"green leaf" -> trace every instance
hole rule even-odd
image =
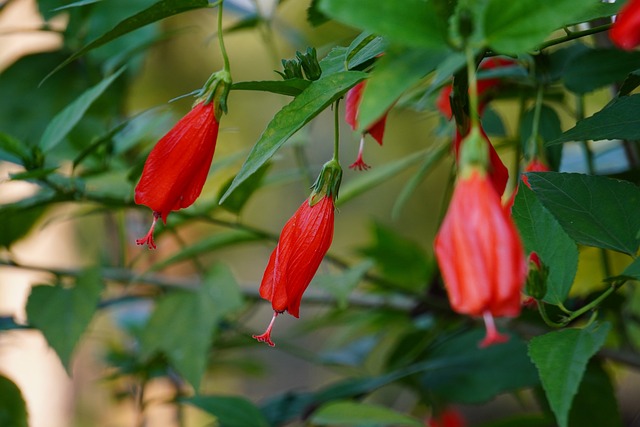
[[[10,427],[28,427],[28,419],[26,405],[20,390],[16,384],[6,377],[0,374],[0,425]]]
[[[536,195],[542,203],[555,217],[568,235],[580,244],[614,250],[634,256],[640,243],[636,235],[640,227],[640,217],[637,213],[640,208],[640,189],[634,184],[604,177],[572,173],[541,172],[543,173],[528,173],[529,182]]]
[[[291,79],[280,81],[248,81],[233,83],[231,90],[239,90],[262,91],[285,95],[292,96],[297,96],[312,83],[308,80],[293,78],[295,79]]]
[[[365,275],[375,264],[370,260],[366,260],[358,264],[339,274],[327,275],[319,275],[314,278],[314,285],[319,289],[326,289],[330,294],[336,298],[338,307],[345,310],[348,306],[348,297],[361,281]]]
[[[97,3],[104,0],[80,0],[82,1],[78,1],[53,9],[52,12],[57,12],[65,10],[72,8],[79,7],[92,4]]]
[[[618,97],[620,97],[628,95],[640,85],[640,70],[636,70],[629,74],[624,81],[620,86],[618,93]]]
[[[617,14],[619,10],[622,6],[623,2],[610,3],[604,2],[600,2],[593,7],[586,10],[574,18],[575,20],[568,24],[575,24],[592,21],[601,18],[605,18],[610,17]]]
[[[270,425],[260,410],[253,403],[242,397],[228,396],[200,395],[182,399],[181,402],[193,405],[210,414],[215,416],[219,427],[270,427]]]
[[[635,280],[640,281],[640,258],[636,258],[631,264],[627,266],[620,276],[628,278]]]
[[[337,425],[344,426],[362,426],[362,427],[375,425],[376,427],[389,426],[408,426],[423,427],[424,423],[412,417],[400,413],[382,406],[364,403],[349,401],[339,401],[326,404],[322,406],[315,412],[311,418],[311,422],[318,425],[333,426]]]
[[[418,293],[422,291],[427,284],[432,271],[432,265],[422,249],[417,243],[400,235],[393,230],[378,223],[374,223],[372,232],[375,241],[369,246],[359,251],[365,255],[375,260],[378,267],[384,277],[408,290]]]
[[[88,52],[126,34],[150,24],[171,16],[188,11],[196,9],[209,7],[209,0],[161,0],[140,12],[119,22],[115,27],[92,41],[73,54],[50,72],[43,80],[43,82],[59,70]]]
[[[584,329],[566,329],[552,332],[533,338],[529,345],[529,356],[537,368],[548,401],[560,427],[567,427],[569,411],[581,381],[588,361],[603,345],[611,326],[607,323],[598,324],[597,322]]]
[[[151,267],[150,271],[157,271],[179,262],[190,260],[197,256],[204,254],[223,248],[242,243],[260,240],[264,237],[244,230],[231,230],[217,233],[198,241],[175,253],[170,257],[156,263]]]
[[[604,86],[614,83],[623,81],[629,73],[639,68],[640,64],[640,52],[629,51],[625,51],[618,49],[589,49],[577,55],[576,55],[567,63],[563,76],[565,85],[569,90],[579,94],[584,94]]]
[[[589,363],[577,393],[574,399],[569,416],[569,427],[581,427],[590,425],[594,426],[623,427],[616,397],[616,391],[613,386],[609,375],[600,362],[592,359]]]
[[[102,286],[100,274],[97,268],[85,270],[78,278],[74,286],[70,288],[65,288],[60,285],[52,286],[42,285],[33,287],[26,306],[26,310],[29,323],[41,330],[50,346],[54,349],[68,372],[70,372],[71,357],[78,341],[92,319],[99,303]]]
[[[446,33],[446,17],[441,17],[436,8],[433,1],[415,0],[405,0],[401,2],[381,0],[320,0],[319,9],[332,18],[355,27],[388,37],[389,40],[410,46],[433,48],[442,48],[446,47],[444,34]]]
[[[448,336],[428,350],[425,356],[427,361],[434,363],[438,361],[446,361],[447,365],[427,372],[420,376],[420,383],[424,389],[449,402],[478,403],[486,401],[504,392],[537,385],[538,379],[535,369],[528,357],[526,343],[516,336],[511,336],[508,342],[479,349],[478,344],[483,339],[484,331],[476,329],[470,331]]]
[[[329,21],[329,17],[328,17],[318,9],[318,4],[319,0],[312,0],[310,5],[307,10],[307,20],[311,25],[315,27],[320,25],[328,21]]]
[[[505,54],[515,54],[524,53],[534,48],[541,43],[555,30],[569,23],[574,22],[588,9],[596,6],[599,0],[519,0],[515,2],[511,0],[489,0],[484,12],[482,26],[484,30],[485,43],[495,51]]]
[[[370,189],[387,182],[391,178],[405,171],[409,167],[419,162],[425,155],[425,151],[420,151],[400,159],[374,168],[366,173],[358,174],[355,178],[351,179],[341,186],[339,198],[337,200],[337,205],[340,206]]]
[[[392,48],[380,59],[366,84],[358,110],[358,125],[360,132],[367,129],[389,110],[402,94],[417,83],[449,56],[448,51],[405,48]]]
[[[544,265],[549,268],[549,274],[547,280],[547,291],[543,301],[557,305],[565,300],[572,286],[577,269],[579,253],[576,243],[569,237],[551,213],[543,206],[535,195],[527,186],[520,182],[517,195],[512,210],[512,216],[518,228],[527,252],[536,252]]]
[[[82,118],[91,105],[123,72],[125,68],[122,68],[96,85],[90,88],[80,95],[79,97],[66,107],[53,118],[45,130],[39,142],[39,146],[43,152],[49,151],[56,147]]]
[[[0,132],[0,160],[8,161],[14,163],[25,166],[29,163],[32,156],[30,150],[27,145],[7,134]]]
[[[562,134],[560,137],[547,144],[547,146],[562,143],[568,141],[579,141],[611,139],[640,140],[640,116],[636,113],[640,107],[640,94],[634,94],[634,95],[621,97],[615,99],[600,111],[589,117],[578,122],[576,126]]]
[[[254,146],[245,162],[228,189],[221,198],[220,203],[224,203],[225,199],[238,187],[252,175],[272,157],[276,152],[291,136],[352,87],[367,76],[364,72],[346,71],[325,76],[313,82],[289,104],[279,111],[268,125]]]
[[[0,236],[0,247],[4,247],[9,248],[13,243],[26,236],[43,214],[49,203],[53,203],[54,199],[53,194],[43,193],[9,204],[0,205],[0,223],[3,227]]]
[[[364,64],[385,52],[387,44],[386,40],[379,36],[374,35],[368,32],[364,32],[354,39],[348,48],[346,54],[347,69],[351,70],[360,65]]]
[[[197,390],[206,368],[209,350],[212,343],[217,324],[223,317],[239,308],[243,304],[238,285],[228,267],[222,264],[215,264],[207,273],[201,286],[194,291],[184,290],[177,290],[160,299],[141,336],[142,357],[147,359],[157,352],[163,352],[179,373]]]
[[[267,162],[260,167],[257,171],[236,188],[236,190],[225,199],[224,203],[221,203],[220,206],[229,211],[235,214],[239,214],[244,206],[255,192],[260,189],[264,182],[264,179],[270,167],[271,163]],[[231,184],[234,177],[224,184],[219,192],[219,196],[225,193]]]

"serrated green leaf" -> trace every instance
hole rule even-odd
[[[54,286],[41,285],[33,287],[26,306],[26,310],[29,323],[41,330],[48,343],[56,352],[65,368],[69,373],[72,353],[76,345],[92,319],[99,303],[102,286],[100,274],[96,267],[83,272],[77,279],[74,288],[64,288],[60,285]]]
[[[82,118],[91,105],[123,72],[124,68],[121,69],[103,80],[98,84],[83,92],[79,97],[66,107],[53,118],[45,130],[38,145],[42,151],[46,153],[56,147],[67,135]]]
[[[208,237],[198,241],[175,253],[170,257],[156,263],[151,267],[150,271],[158,271],[176,263],[186,261],[198,256],[223,248],[242,243],[259,240],[264,237],[257,234],[242,230],[231,230],[214,234]]]
[[[535,195],[527,186],[520,182],[517,195],[512,210],[512,216],[518,228],[527,252],[536,252],[545,266],[549,268],[549,274],[547,278],[547,291],[543,301],[557,305],[565,300],[573,283],[577,269],[579,253],[576,243],[570,238],[550,212],[543,206]]]
[[[640,140],[640,116],[636,113],[640,107],[640,94],[621,97],[615,99],[600,111],[589,117],[578,122],[575,127],[565,132],[558,138],[545,145],[550,146],[568,141],[579,141],[611,139]]]
[[[446,17],[441,17],[432,1],[414,0],[406,0],[399,2],[380,0],[321,0],[319,6],[321,11],[334,19],[361,29],[385,36],[390,40],[410,46],[433,48],[442,48],[446,47],[444,34],[446,33]]]
[[[431,72],[449,56],[449,52],[441,50],[430,50],[394,47],[388,50],[386,54],[380,59],[366,84],[358,110],[358,125],[360,132],[367,129],[389,110],[402,94]]]
[[[629,51],[625,51],[618,49],[589,49],[581,53],[572,57],[566,65],[563,78],[566,87],[571,91],[580,94],[584,94],[604,86],[624,80],[629,73],[640,68],[640,52]]]
[[[339,198],[337,200],[337,205],[340,206],[370,189],[375,187],[387,181],[391,178],[406,170],[409,167],[417,163],[424,158],[425,151],[419,151],[401,159],[373,168],[365,173],[360,174],[356,177],[351,179],[341,186]]]
[[[511,0],[489,0],[484,12],[482,24],[485,44],[495,51],[506,54],[515,54],[524,53],[534,48],[541,43],[555,30],[575,21],[587,10],[596,6],[599,0],[519,0],[515,2]]]
[[[538,378],[534,367],[527,356],[526,343],[516,336],[512,335],[508,342],[479,349],[478,344],[482,339],[485,332],[478,329],[453,335],[434,345],[426,354],[426,360],[434,363],[440,360],[447,361],[448,365],[427,372],[419,377],[423,389],[449,402],[472,403],[484,402],[502,393],[536,385],[538,384]]]
[[[352,87],[366,77],[366,73],[354,71],[346,71],[325,76],[313,82],[289,104],[279,111],[270,122],[254,146],[245,162],[228,189],[221,197],[220,203],[224,203],[225,199],[272,157],[277,151],[291,136]]]
[[[43,80],[43,82],[62,68],[90,51],[99,47],[119,37],[150,24],[180,13],[196,9],[209,7],[209,0],[161,0],[140,12],[118,23],[114,28],[87,44],[64,61],[51,71]]]
[[[8,427],[28,427],[28,419],[26,405],[18,386],[5,376],[0,375],[0,425]]]
[[[537,368],[548,401],[560,427],[568,427],[568,415],[575,395],[581,382],[588,361],[603,345],[611,326],[607,323],[598,324],[597,322],[584,329],[566,329],[552,332],[532,339],[529,344],[529,356]]]
[[[308,80],[293,78],[295,79],[291,79],[280,81],[247,81],[234,83],[232,86],[232,90],[241,90],[262,91],[274,93],[291,96],[297,96],[312,83]]]
[[[243,397],[231,396],[200,395],[181,400],[181,402],[193,405],[210,414],[215,416],[219,427],[270,427],[270,425],[260,410],[252,403]]]
[[[636,236],[640,226],[640,215],[636,215],[640,208],[640,188],[629,182],[598,176],[570,173],[543,172],[541,173],[527,173],[529,182],[539,200],[553,214],[567,234],[578,243],[617,251],[635,256],[640,242]]]
[[[348,401],[336,401],[324,405],[314,412],[311,418],[311,422],[318,425],[329,426],[339,425],[342,426],[359,426],[361,427],[374,425],[378,427],[389,426],[408,426],[423,427],[424,423],[414,418],[385,407],[371,404]]]
[[[242,304],[242,298],[238,285],[228,267],[222,264],[215,264],[207,273],[201,285],[195,290],[175,291],[160,299],[141,336],[141,349],[142,357],[147,359],[158,351],[164,353],[180,374],[197,390],[206,367],[209,349],[213,340],[217,324],[223,317],[239,308]]]

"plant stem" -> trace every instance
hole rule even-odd
[[[223,59],[224,63],[224,70],[230,73],[230,65],[228,55],[225,46],[224,42],[222,26],[223,10],[224,0],[220,0],[218,3],[218,15],[217,19],[218,27],[218,39],[219,45]]]
[[[581,31],[574,32],[570,32],[568,35],[554,39],[548,41],[540,45],[537,50],[540,51],[549,47],[553,46],[583,37],[591,35],[609,30],[612,25],[611,23],[607,24]]]
[[[465,50],[466,55],[468,80],[469,96],[469,113],[471,121],[470,129],[479,128],[478,98],[476,68],[476,63],[472,48],[468,47]]]
[[[340,127],[339,104],[339,98],[334,105],[334,147],[333,160],[339,162],[339,149]]]
[[[532,129],[530,137],[528,143],[527,152],[526,154],[530,160],[537,156],[538,150],[538,146],[539,132],[541,109],[543,101],[544,89],[543,85],[539,84],[537,88],[535,105],[534,110],[534,114],[532,122]]]

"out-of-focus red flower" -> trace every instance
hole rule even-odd
[[[501,79],[496,77],[478,80],[477,84],[477,88],[479,100],[479,109],[478,114],[482,117],[482,112],[489,101],[493,93],[493,89],[497,88],[502,83]],[[442,88],[436,101],[436,106],[441,113],[447,120],[451,119],[453,115],[450,102],[450,97],[454,87],[450,84]],[[479,70],[488,70],[498,68],[511,66],[515,64],[514,60],[498,57],[493,57],[485,60],[479,66]]]
[[[345,97],[345,122],[350,125],[353,130],[356,130],[358,126],[358,121],[359,108],[366,82],[364,81],[359,83],[348,91]],[[386,123],[387,115],[386,113],[364,132],[369,134],[377,141],[379,145],[383,145],[383,139]],[[360,170],[365,170],[370,168],[364,161],[363,158],[364,138],[361,138],[358,156],[356,160],[350,167]]]
[[[525,281],[527,268],[523,247],[517,231],[508,213],[501,206],[500,198],[482,170],[472,166],[463,170],[457,182],[449,208],[434,243],[436,257],[441,270],[451,306],[458,313],[484,317],[487,333],[480,346],[506,341],[507,337],[499,334],[495,326],[493,317],[516,317],[520,312],[520,301],[521,291]]]
[[[623,7],[617,16],[615,22],[609,31],[610,38],[615,45],[624,50],[631,50],[640,45],[640,0],[629,0]]]
[[[483,129],[480,127],[481,134],[488,147],[489,153],[489,168],[488,172],[490,181],[498,195],[501,196],[504,192],[509,177],[509,173],[507,168],[502,161]],[[454,141],[454,150],[457,161],[459,159],[460,147],[463,137],[457,130]]]
[[[466,422],[460,413],[456,410],[451,408],[447,408],[446,410],[439,414],[439,416],[433,417],[428,420],[427,425],[429,427],[466,427]]]
[[[274,346],[271,336],[272,327],[276,317],[285,310],[295,317],[299,317],[299,309],[302,296],[314,276],[330,246],[333,238],[335,201],[343,172],[336,160],[332,160],[325,165],[310,197],[298,209],[285,225],[281,233],[279,241],[271,255],[263,276],[260,288],[261,297],[271,302],[274,313],[272,320],[264,334],[252,336],[257,340]]]
[[[215,150],[219,126],[215,110],[214,102],[202,102],[194,106],[154,147],[146,160],[140,180],[135,188],[135,203],[150,207],[154,214],[154,220],[148,234],[135,242],[140,245],[147,244],[149,248],[156,249],[153,237],[153,232],[156,222],[160,217],[165,224],[169,213],[190,206],[200,194],[205,183]]]

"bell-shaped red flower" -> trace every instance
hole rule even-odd
[[[215,111],[214,103],[202,101],[193,107],[154,147],[146,160],[140,180],[135,188],[135,203],[150,207],[154,214],[154,220],[150,229],[146,236],[135,241],[138,245],[147,244],[149,248],[156,248],[153,238],[154,227],[159,217],[165,223],[169,213],[190,206],[200,194],[207,177],[215,150],[219,126]]]
[[[484,317],[487,330],[487,334],[480,346],[484,346],[504,341],[508,338],[498,333],[493,320],[493,316],[503,316],[514,317],[520,313],[520,300],[527,269],[525,255],[519,235],[507,211],[502,208],[500,198],[483,170],[474,166],[463,168],[456,184],[449,208],[434,243],[435,253],[448,294],[451,307],[458,313]]]
[[[269,260],[259,289],[261,297],[271,302],[274,314],[265,334],[252,336],[257,340],[275,346],[270,336],[274,321],[278,314],[286,311],[295,317],[299,317],[299,310],[302,296],[314,276],[330,246],[333,238],[335,201],[342,173],[338,161],[332,160],[325,165],[310,197],[298,209],[285,225],[281,233],[279,241]]]
[[[458,411],[452,408],[448,408],[437,416],[430,418],[427,423],[427,427],[466,427],[466,421]]]
[[[616,18],[615,22],[609,31],[610,38],[615,45],[624,50],[631,50],[640,45],[640,0],[629,0],[622,8]]]
[[[483,129],[480,128],[481,133],[483,140],[484,140],[489,151],[489,168],[488,170],[489,178],[495,190],[500,196],[504,193],[509,176],[509,173],[507,168],[502,161]],[[463,138],[459,131],[457,129],[454,141],[454,150],[457,161],[459,159],[460,145]]]
[[[364,81],[359,83],[348,91],[345,97],[345,122],[350,125],[353,130],[357,130],[358,124],[357,120],[358,118],[359,108],[366,82]],[[383,143],[383,139],[386,123],[387,115],[386,113],[364,132],[370,134],[381,146]],[[370,168],[363,160],[364,134],[360,144],[358,156],[356,160],[350,167],[360,170],[365,170]]]

